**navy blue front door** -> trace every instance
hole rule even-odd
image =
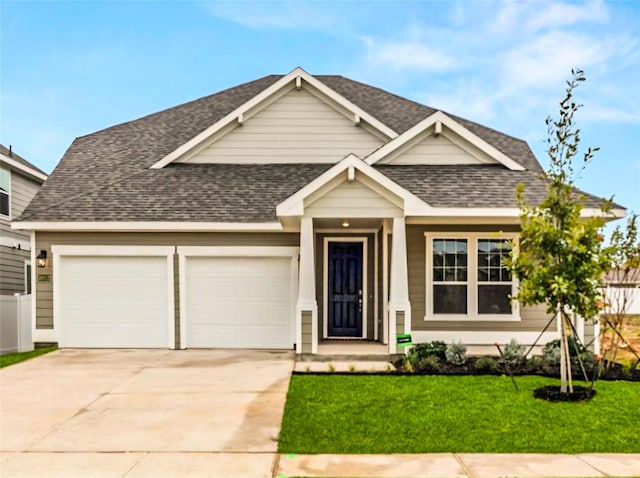
[[[328,242],[328,336],[333,337],[362,337],[363,295],[363,244],[359,242]]]

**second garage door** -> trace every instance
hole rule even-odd
[[[183,346],[195,348],[219,347],[224,348],[259,348],[292,349],[294,342],[294,264],[291,256],[259,257],[243,257],[239,256],[209,257],[196,256],[185,258],[183,264],[184,270],[182,275],[184,288],[182,292],[183,304]]]

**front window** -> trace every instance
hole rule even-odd
[[[511,249],[510,242],[505,239],[492,240],[484,239],[478,239],[477,255],[478,261],[477,289],[478,309],[478,314],[512,314],[512,309],[510,297],[512,290],[512,279],[510,270],[506,267],[504,261],[508,256]]]
[[[434,314],[467,314],[467,257],[468,253],[467,240],[463,239],[439,239],[433,241],[433,298]]]
[[[0,167],[0,215],[10,216],[10,185],[11,181],[10,170]]]
[[[427,233],[427,290],[426,319],[439,320],[519,320],[516,302],[511,301],[516,285],[510,271],[505,265],[505,260],[510,253],[512,241],[503,234],[496,238],[491,238],[492,234],[480,233],[461,234],[457,233],[434,235]]]

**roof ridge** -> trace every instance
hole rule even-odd
[[[114,181],[103,183],[99,186],[75,195],[63,198],[57,203],[47,207],[29,211],[29,206],[25,210],[15,222],[22,222],[35,214],[50,210],[56,208],[69,202],[70,201],[83,197],[98,191],[104,188],[118,183],[126,179],[128,179],[149,170],[149,168],[143,168],[131,174],[121,177]]]

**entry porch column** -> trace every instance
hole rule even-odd
[[[404,218],[393,218],[391,262],[390,281],[390,291],[388,307],[389,320],[388,321],[389,331],[388,336],[389,354],[397,353],[397,345],[396,334],[411,334],[411,311],[409,299],[408,282],[407,252],[406,243],[406,231]]]
[[[298,298],[296,308],[296,352],[317,354],[318,349],[318,311],[316,299],[315,280],[313,218],[301,218],[300,243],[299,276]]]

